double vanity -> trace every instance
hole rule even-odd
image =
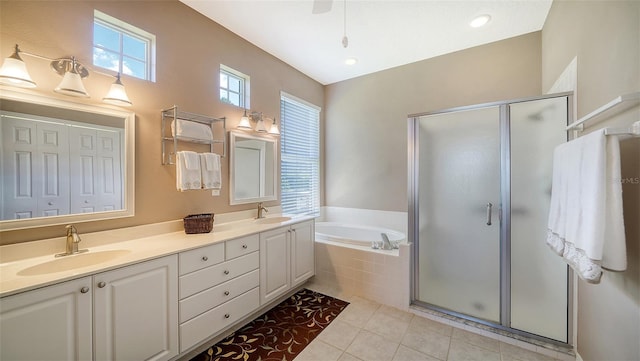
[[[186,235],[179,227],[179,221],[81,235],[79,249],[87,252],[61,257],[53,256],[64,249],[64,238],[59,238],[0,247],[0,359],[131,360],[171,360],[189,356],[271,307],[314,275],[314,219],[309,217],[274,216],[265,218],[243,220],[214,225],[212,233]]]
[[[69,101],[43,95],[36,91],[0,87],[1,178],[7,181],[0,188],[0,232],[59,225],[61,236],[67,223],[67,237],[0,246],[0,360],[171,360],[189,357],[276,304],[314,275],[314,218],[271,215],[260,219],[265,207],[258,206],[259,220],[242,211],[217,217],[211,234],[185,234],[182,220],[92,233],[77,233],[71,224],[135,216],[135,197],[135,113],[113,108]],[[229,132],[228,153],[226,141],[208,140],[209,151],[229,155],[229,204],[234,205],[277,200],[278,181],[277,138],[233,130]],[[179,148],[202,151],[200,142],[173,134],[170,128],[171,121],[185,120],[215,126],[222,139],[227,137],[225,121],[178,111],[176,106],[162,113],[162,164],[170,164]],[[175,192],[171,189],[156,188],[160,192]],[[157,219],[167,219],[166,214],[159,214]]]

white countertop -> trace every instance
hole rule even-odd
[[[86,276],[140,262],[177,253],[188,250],[245,236],[312,219],[314,217],[302,216],[293,216],[289,221],[261,224],[249,219],[219,224],[215,222],[211,233],[199,234],[185,234],[182,225],[182,220],[92,233],[79,234],[82,240],[78,245],[78,249],[88,249],[89,252],[80,254],[55,258],[54,254],[65,252],[66,237],[62,237],[4,246],[0,246],[0,297]],[[120,250],[115,258],[67,270],[37,274],[34,267],[50,262],[75,262],[72,258],[79,260],[85,255],[111,251]],[[274,215],[266,218],[275,218],[281,215]]]

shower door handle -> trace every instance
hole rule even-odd
[[[492,207],[492,203],[488,202],[486,207],[487,213],[487,220],[486,225],[490,226],[492,223],[491,219]]]

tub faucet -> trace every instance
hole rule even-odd
[[[382,249],[385,250],[391,250],[394,248],[388,237],[386,233],[381,233],[382,241]]]
[[[260,219],[265,217],[265,214],[264,216],[263,211],[265,212],[269,212],[267,211],[269,210],[264,207],[262,202],[259,202],[257,206],[257,215],[256,219]]]
[[[54,255],[57,257],[75,254],[80,253],[86,252],[89,250],[78,250],[78,244],[81,240],[76,228],[72,225],[68,225],[65,227],[66,231],[66,252],[64,253]]]

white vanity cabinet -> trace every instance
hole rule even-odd
[[[259,308],[259,236],[255,234],[180,253],[179,257],[180,263],[179,293],[180,351],[183,352],[213,336]]]
[[[169,360],[178,354],[177,329],[177,256],[173,255],[157,259],[22,293],[0,299],[0,340],[1,344],[0,359],[7,360]]]
[[[260,282],[261,286],[260,293],[260,304],[263,305],[275,299],[290,289],[290,234],[291,232],[290,227],[284,227],[260,233]]]
[[[290,256],[291,262],[291,287],[296,287],[315,275],[315,258],[314,254],[315,230],[315,222],[312,220],[292,225],[291,228],[290,238],[291,252]]]
[[[177,281],[178,275],[177,255],[173,255],[93,275],[95,360],[169,360],[178,354],[178,309],[177,305],[178,293]]]
[[[301,284],[315,274],[314,253],[314,221],[311,220],[261,233],[260,238],[260,279],[261,289],[260,300],[262,305],[274,300],[296,286]]]
[[[259,311],[264,311],[275,301],[314,275],[314,219],[272,229],[250,226],[243,236],[232,239],[227,238],[193,249],[186,248],[192,238],[182,236],[168,235],[170,241],[176,237],[183,244],[171,254],[158,254],[157,258],[82,276],[76,279],[42,287],[0,298],[0,360],[143,360],[166,361],[183,356]],[[202,236],[193,238],[202,241]]]
[[[92,346],[92,293],[90,287],[92,283],[90,276],[6,297],[0,299],[0,360],[91,360],[93,351]]]

